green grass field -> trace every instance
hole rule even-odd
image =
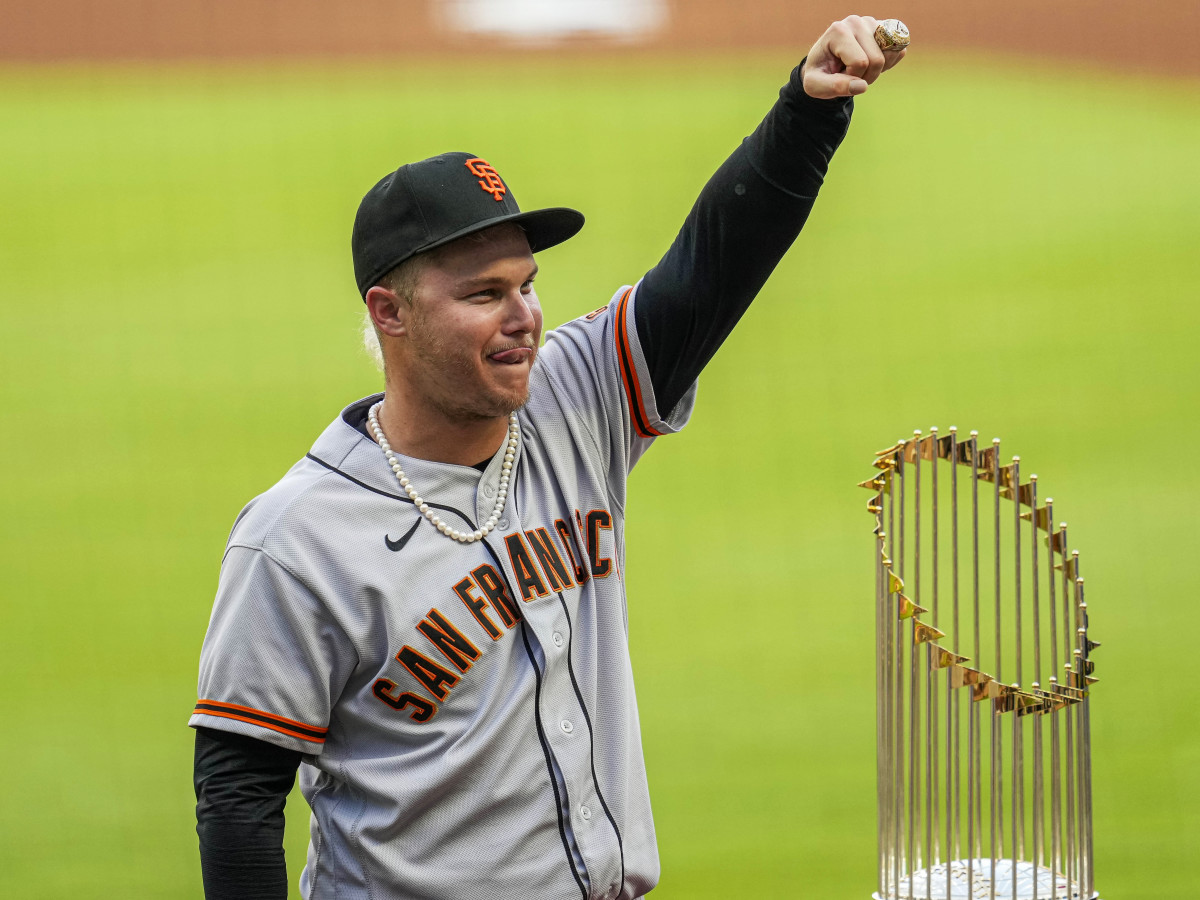
[[[1048,73],[1041,64],[916,53],[865,97],[807,230],[702,380],[698,411],[686,435],[663,441],[632,476],[628,566],[632,644],[664,873],[656,898],[868,898],[875,884],[872,538],[861,489],[874,450],[930,424],[999,434],[1052,496],[1087,564],[1093,633],[1102,641],[1093,714],[1098,887],[1106,898],[1193,896],[1200,821],[1200,691],[1186,674],[1196,630],[1198,498],[1189,458],[1198,441],[1200,286],[1200,83],[1164,84],[1081,71]],[[281,475],[344,404],[376,389],[379,379],[357,346],[360,308],[349,263],[349,224],[362,191],[396,164],[452,148],[474,151],[497,165],[526,207],[564,203],[585,210],[590,222],[578,239],[543,255],[539,291],[551,324],[594,308],[656,261],[708,174],[769,106],[792,61],[780,57],[720,57],[663,62],[541,61],[297,67],[0,69],[0,354],[2,619],[0,626],[0,896],[18,898],[200,897],[190,779],[195,670],[224,541],[237,509]],[[297,793],[288,834],[292,881],[302,865],[307,815]]]

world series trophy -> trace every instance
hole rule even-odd
[[[876,900],[1088,900],[1098,897],[1094,880],[1089,693],[1096,680],[1091,654],[1100,645],[1089,638],[1079,553],[1068,548],[1066,523],[1053,526],[1053,500],[1039,504],[1037,475],[1022,482],[1019,456],[1002,466],[999,439],[981,448],[975,431],[964,441],[953,427],[943,436],[935,428],[876,453],[877,476],[860,484],[874,492],[867,509],[874,515],[876,586],[878,876]]]

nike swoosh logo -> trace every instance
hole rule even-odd
[[[407,532],[399,540],[393,541],[385,532],[385,542],[389,550],[396,552],[402,550],[412,537],[420,523],[421,519],[418,518]]]

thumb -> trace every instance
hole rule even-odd
[[[862,78],[844,73],[828,73],[817,70],[808,70],[805,74],[803,85],[806,93],[817,99],[829,99],[863,94],[868,89],[868,83]]]

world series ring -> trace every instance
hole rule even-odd
[[[874,33],[875,41],[882,50],[901,50],[907,47],[911,41],[908,28],[899,19],[887,19],[879,22]]]

